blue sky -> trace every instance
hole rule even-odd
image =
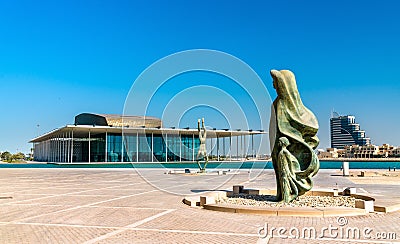
[[[82,112],[109,113],[122,113],[125,99],[134,81],[144,69],[159,59],[179,51],[197,48],[219,50],[236,56],[253,68],[262,79],[272,98],[276,97],[269,74],[269,69],[290,69],[296,74],[298,85],[303,101],[319,118],[321,147],[329,147],[329,119],[332,108],[342,114],[353,114],[375,144],[388,143],[400,146],[399,109],[400,79],[398,73],[400,66],[400,2],[394,1],[156,1],[1,1],[0,6],[0,85],[1,92],[0,150],[28,152],[30,146],[27,142],[34,136],[73,122],[73,117]],[[212,84],[212,76],[206,82]],[[233,92],[236,97],[242,96]]]

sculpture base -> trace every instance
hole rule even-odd
[[[182,201],[186,204],[193,207],[201,207],[208,210],[236,213],[256,214],[260,214],[278,216],[322,217],[335,216],[348,216],[365,215],[371,212],[388,212],[389,206],[374,206],[375,199],[365,194],[351,194],[346,196],[345,192],[338,192],[338,190],[312,190],[297,199],[298,203],[291,203],[277,202],[275,197],[276,191],[272,190],[258,189],[247,189],[236,186],[236,191],[222,191],[210,192],[197,196],[185,197]],[[241,192],[237,193],[237,189],[241,189]],[[348,203],[343,205],[343,201]],[[307,202],[312,203],[307,206]]]
[[[175,169],[173,170],[169,170],[163,174],[172,174],[181,175],[200,176],[205,176],[203,175],[212,176],[233,175],[237,175],[241,173],[240,172],[228,170],[204,170],[202,173],[199,169],[199,171],[195,171],[188,169]]]
[[[201,161],[197,161],[198,166],[199,168],[199,172],[201,173],[205,173],[206,171],[206,167],[208,163],[208,161],[204,161],[202,166],[202,162]]]

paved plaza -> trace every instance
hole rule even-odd
[[[239,171],[239,174],[194,176],[178,174],[165,174],[166,170],[149,169],[137,171],[133,169],[70,169],[51,168],[47,169],[0,169],[0,243],[383,243],[400,242],[400,212],[383,213],[373,213],[365,216],[347,217],[339,222],[337,217],[318,218],[304,217],[288,217],[238,214],[219,212],[190,207],[182,203],[183,195],[200,194],[206,190],[229,189],[235,184],[243,184],[247,187],[275,188],[274,172],[270,170]],[[387,196],[387,201],[396,201],[400,199],[400,184],[385,185],[368,182],[361,184],[353,183],[350,179],[339,176],[337,170],[321,170],[315,178],[315,188],[333,188],[336,184],[340,187],[353,186],[359,191],[378,196]],[[309,228],[315,228],[318,238],[322,232],[322,238],[313,239],[306,236],[299,239],[285,239],[289,232],[293,234],[297,229],[301,232]],[[349,229],[360,229],[360,237],[344,234]],[[274,236],[264,236],[265,230],[269,232],[275,227]],[[279,228],[287,231],[281,236],[276,235]],[[365,229],[371,230],[365,235]]]

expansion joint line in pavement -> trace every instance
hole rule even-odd
[[[60,213],[68,211],[73,210],[79,209],[85,207],[89,207],[95,205],[113,201],[116,200],[124,199],[129,197],[141,195],[154,192],[159,191],[158,189],[148,191],[124,196],[122,196],[114,198],[96,202],[83,205],[81,205],[69,208],[43,214],[29,217],[10,222],[12,223],[21,222],[40,217],[53,214],[56,213]],[[188,182],[187,184],[183,184],[176,186],[166,187],[169,188],[180,187],[180,186],[189,184]]]
[[[70,208],[60,210],[52,212],[34,216],[25,218],[15,221],[11,222],[11,223],[15,222],[19,222],[26,221],[31,219],[48,215],[56,213],[60,213],[72,210],[81,209],[79,208],[88,207],[94,205],[108,202],[116,200],[118,200],[130,197],[135,196],[141,195],[157,191],[158,190],[150,190],[152,191],[143,192],[135,194],[133,194],[125,196],[118,197],[106,200],[96,202],[83,205],[77,206]]]
[[[124,227],[126,228],[134,228],[148,222],[167,214],[171,213],[171,212],[175,211],[175,209],[171,209],[149,217],[142,220],[136,222],[127,226]],[[127,229],[119,229],[101,236],[95,238],[91,240],[85,242],[84,244],[92,244],[97,242],[108,238],[116,235],[126,230]]]
[[[31,199],[28,199],[17,201],[5,203],[8,204],[18,204],[24,202],[35,200],[39,200],[46,199],[54,197],[65,196],[78,194],[93,191],[110,189],[118,187],[120,187],[120,185],[116,185],[118,186],[101,187],[103,188],[92,189],[75,192],[66,193],[60,194],[52,194],[48,196]],[[133,183],[126,185],[128,186],[140,184],[141,183]]]

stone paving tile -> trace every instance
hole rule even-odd
[[[115,184],[109,184],[112,186],[112,190],[119,191],[126,191],[138,189],[145,190],[153,190],[154,188],[154,187],[144,182],[133,182],[129,184],[127,184],[126,182],[123,184],[119,184],[113,183]]]
[[[270,238],[268,244],[282,244],[289,243],[294,244],[292,243],[305,244],[321,244],[319,243],[328,244],[344,243],[349,244],[359,244],[360,242],[356,240],[352,241],[353,240],[336,240],[334,239],[330,240],[326,240],[322,239],[314,240],[306,239],[308,240],[298,239],[288,239],[274,238]],[[365,243],[367,242],[363,242],[361,243]]]
[[[40,223],[75,225],[92,226],[115,227],[123,227],[141,220],[159,213],[163,212],[163,210],[147,209],[121,208],[120,209],[104,208],[99,207],[95,208],[86,207],[82,207],[82,208],[53,213],[44,216],[33,218],[22,222],[27,223]]]
[[[216,217],[215,212],[200,210],[185,209],[158,218],[150,222],[148,222],[139,226],[140,228],[149,229],[172,230],[198,231],[211,232],[217,231],[219,232],[230,233],[253,234],[257,234],[258,226],[262,226],[264,222],[258,221],[250,221],[236,220],[242,216],[229,213],[218,212]],[[200,215],[203,220],[198,220]]]
[[[36,205],[37,206],[27,205],[2,205],[4,206],[0,206],[0,222],[5,222],[16,221],[20,219],[26,218],[39,215],[42,214],[54,212],[65,208],[62,206],[49,206],[43,207]]]
[[[61,182],[57,182],[57,179],[52,178],[48,178],[48,180],[54,182],[54,183],[50,185],[48,182],[46,185],[42,185],[39,187],[44,188],[56,188],[65,189],[65,188],[69,189],[73,188],[82,190],[83,189],[91,189],[90,185],[84,185],[79,183],[79,181],[68,182],[63,183]],[[24,183],[25,185],[27,184],[31,185],[33,183]],[[31,186],[30,189],[34,189],[35,187]]]
[[[36,189],[36,188],[19,191],[14,193],[14,195],[31,194],[39,194],[44,192],[47,194],[51,195],[68,194],[76,192],[85,191],[91,190],[91,188],[75,188],[71,187],[65,188],[45,187],[47,188],[42,188]]]
[[[32,190],[32,187],[22,186],[14,185],[12,186],[0,187],[0,194],[2,195],[6,195],[10,193],[18,192],[26,190]],[[7,184],[8,186],[9,182],[7,183],[6,182],[2,183],[1,183],[0,181],[0,184]]]
[[[202,233],[163,232],[140,230],[128,230],[119,234],[95,243],[141,243],[145,244],[152,243],[212,243],[256,243],[258,238],[254,236],[244,236],[216,235],[207,233],[201,234]]]
[[[22,202],[26,204],[38,204],[55,205],[59,205],[59,204],[76,206],[89,204],[106,200],[107,200],[114,197],[110,196],[85,196],[66,195],[62,196],[51,196],[47,198],[45,198],[34,200],[30,200],[24,201]]]
[[[12,193],[10,194],[3,194],[0,196],[6,196],[7,198],[1,199],[0,200],[0,206],[6,204],[12,203],[16,203],[22,201],[37,199],[40,199],[44,197],[49,197],[53,195],[47,194],[18,194]],[[7,197],[12,197],[10,198]]]
[[[198,213],[180,210],[176,212],[168,218],[164,216],[139,226],[142,228],[170,230],[172,229],[187,230],[212,231],[216,230],[229,233],[257,233],[258,228],[267,222],[270,227],[278,228],[283,227],[288,230],[293,227],[300,229],[307,227],[314,227],[317,231],[330,225],[340,228],[336,217],[324,218],[283,217],[276,217],[256,215],[245,215],[207,211],[200,209]],[[394,223],[398,223],[400,213],[393,213],[384,215],[378,214],[372,214],[367,216],[347,217],[348,224],[342,228],[358,228],[362,229],[366,227],[373,229],[372,235],[378,232],[399,231],[394,227]],[[201,216],[201,218],[208,221],[195,221],[196,216]],[[360,239],[368,240],[365,237]]]
[[[96,206],[119,207],[143,207],[164,208],[169,208],[173,207],[180,206],[182,201],[182,196],[176,196],[161,192],[157,191],[153,192],[142,192],[143,194],[110,201],[102,203],[96,204]],[[175,201],[170,201],[173,199]]]
[[[6,199],[0,200],[0,243],[80,243],[117,231],[116,235],[106,236],[102,243],[249,243],[255,243],[259,240],[256,235],[259,228],[266,223],[274,227],[295,228],[312,227],[319,229],[330,225],[337,226],[337,218],[313,218],[248,215],[217,212],[188,207],[182,203],[182,196],[163,192],[150,185],[137,174],[129,170],[94,169],[2,169],[0,173],[7,176],[0,179],[0,197],[10,192],[16,193],[15,198],[7,203]],[[143,173],[155,184],[163,189],[178,193],[188,194],[211,189],[214,184],[221,184],[221,189],[231,189],[233,184],[241,183],[248,180],[248,174],[244,173],[231,177],[208,176],[204,177],[167,175],[161,170],[148,170]],[[348,227],[373,228],[374,233],[381,232],[399,232],[396,241],[400,239],[400,212],[385,214],[370,214],[366,216],[347,217]],[[395,199],[400,186],[355,185],[345,178],[332,176],[336,170],[326,171],[320,172],[315,179],[316,187],[332,187],[337,183],[341,186],[354,185],[358,188],[362,187],[377,194],[383,194],[389,199]],[[267,170],[260,173],[253,170],[251,174],[259,176],[244,186],[275,189],[274,171]],[[340,243],[346,240],[287,240],[274,237],[268,243]],[[157,215],[168,209],[176,209],[175,211],[162,215]],[[134,229],[117,229],[134,224]],[[38,197],[42,199],[23,201],[30,197]],[[44,195],[32,195],[32,192],[42,192]],[[27,223],[10,222],[20,220]],[[364,244],[370,241],[364,238]]]
[[[36,244],[43,243],[82,243],[89,240],[107,233],[113,231],[113,229],[101,228],[76,228],[64,226],[46,226],[14,224],[8,225],[0,225],[0,243],[3,244],[17,244],[32,243]]]
[[[152,190],[154,189],[146,189],[136,188],[128,189],[129,186],[127,186],[126,189],[113,189],[115,188],[107,189],[93,189],[89,191],[85,191],[80,193],[74,193],[74,195],[87,195],[85,196],[91,195],[96,196],[100,195],[105,196],[103,195],[112,196],[123,196],[136,194],[147,191]]]

